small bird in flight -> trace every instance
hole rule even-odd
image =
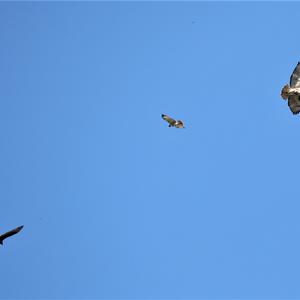
[[[290,78],[290,85],[286,85],[282,88],[281,95],[284,100],[288,100],[288,105],[293,114],[298,114],[300,111],[300,63],[299,61],[293,72]]]
[[[16,234],[21,231],[24,226],[20,226],[16,228],[1,235],[0,236],[0,244],[3,245],[3,243],[4,239],[5,239],[11,236]]]
[[[169,127],[184,128],[185,128],[184,125],[184,123],[180,120],[175,120],[168,116],[164,114],[162,114],[162,118],[169,123]]]

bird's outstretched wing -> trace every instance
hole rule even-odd
[[[299,61],[293,72],[290,78],[290,86],[293,88],[300,88],[300,63]]]
[[[162,118],[166,121],[172,126],[174,126],[176,124],[176,120],[175,120],[170,117],[166,115],[162,114]]]
[[[288,97],[288,105],[293,114],[298,114],[300,111],[300,96],[298,95],[293,95]]]
[[[0,236],[0,244],[3,244],[3,240],[11,236],[16,234],[21,231],[24,226],[20,226],[16,228],[1,235]]]

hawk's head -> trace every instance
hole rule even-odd
[[[282,88],[281,95],[284,100],[288,99],[289,95],[290,87],[288,84],[286,85]]]
[[[179,120],[177,122],[176,120],[175,127],[178,128],[185,128],[183,121]]]

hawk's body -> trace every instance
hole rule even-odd
[[[11,236],[16,234],[21,231],[24,226],[20,226],[16,228],[5,233],[1,235],[0,236],[0,242],[1,246],[3,244],[3,240]]]
[[[177,120],[173,119],[170,117],[166,115],[162,114],[162,118],[169,123],[169,127],[184,128],[185,128],[184,125],[184,124],[181,120]]]
[[[290,78],[290,85],[285,85],[282,90],[281,93],[282,98],[286,100],[287,98],[288,100],[288,105],[293,114],[298,114],[300,111],[300,63],[299,61],[293,72]]]

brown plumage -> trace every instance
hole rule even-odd
[[[295,68],[290,78],[290,84],[285,85],[282,89],[281,94],[281,95],[284,100],[288,100],[288,105],[290,109],[293,114],[298,114],[300,111],[300,61]]]
[[[185,128],[184,125],[184,124],[181,120],[177,120],[173,119],[170,117],[166,115],[162,114],[162,118],[169,123],[169,127],[184,128]]]
[[[3,245],[3,243],[4,239],[5,239],[11,236],[16,234],[21,231],[24,226],[20,226],[16,228],[1,235],[0,236],[0,244]]]

